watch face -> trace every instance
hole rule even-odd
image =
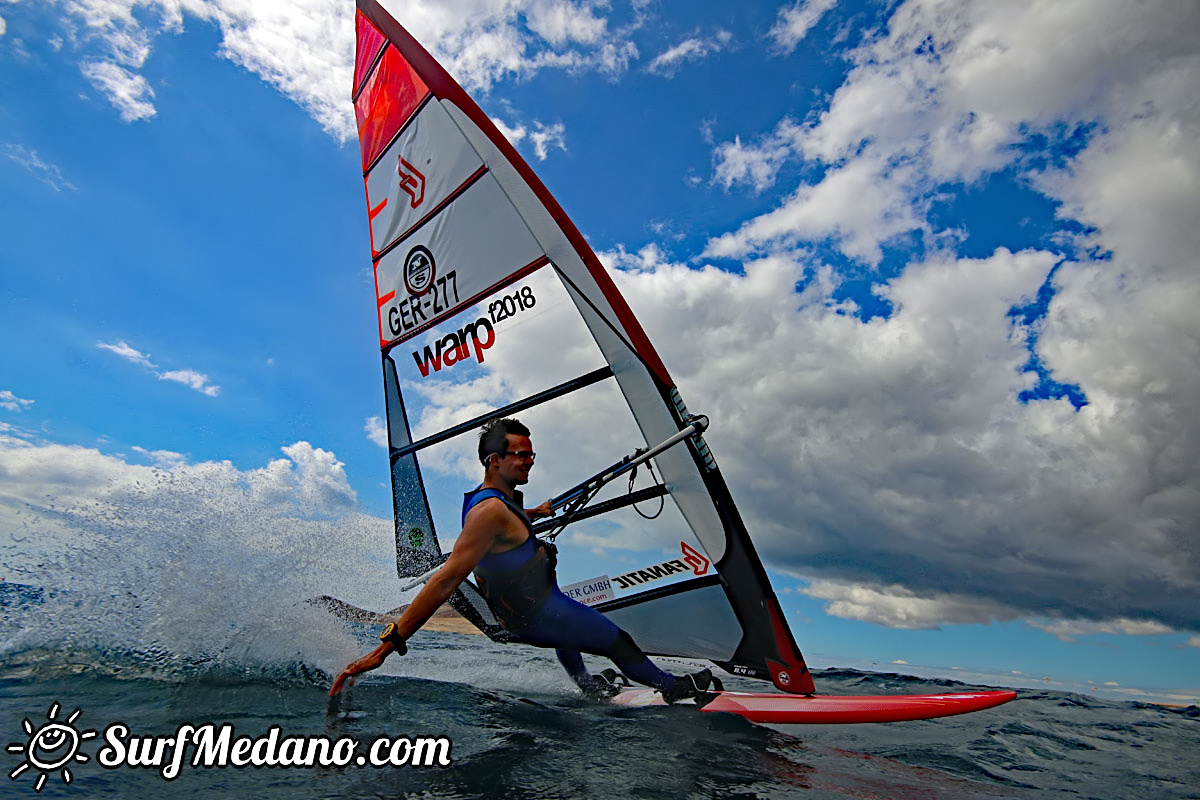
[[[380,636],[380,640],[384,641],[388,640],[390,636],[391,636],[395,629],[395,623],[389,623],[384,629]]]

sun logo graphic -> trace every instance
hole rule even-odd
[[[40,792],[50,774],[60,770],[63,783],[70,784],[73,778],[69,766],[74,762],[86,763],[89,757],[78,752],[81,743],[97,735],[96,731],[80,731],[73,725],[82,712],[77,708],[62,722],[56,720],[60,707],[59,703],[55,703],[48,709],[47,722],[37,727],[28,719],[23,720],[23,727],[28,738],[25,743],[9,743],[6,752],[23,754],[25,760],[9,773],[10,779],[15,780],[31,767],[39,773],[34,786],[35,792]]]

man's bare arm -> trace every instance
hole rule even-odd
[[[456,541],[450,557],[427,582],[396,623],[397,634],[406,639],[420,629],[467,577],[493,545],[498,531],[503,529],[505,510],[497,503],[495,507],[478,508],[479,516],[475,515],[476,508],[468,516],[465,527]]]
[[[396,623],[396,634],[403,639],[408,639],[427,622],[434,613],[454,592],[494,544],[497,534],[505,529],[508,513],[502,504],[484,502],[472,509],[448,559],[428,581]],[[392,641],[385,641],[369,653],[347,666],[335,679],[330,690],[330,696],[338,694],[348,679],[363,672],[375,669],[396,649]]]

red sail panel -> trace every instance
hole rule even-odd
[[[360,12],[356,12],[356,58],[352,96],[356,96],[377,56],[386,43],[386,37]]]
[[[560,227],[562,234],[584,262],[590,275],[619,319],[623,332],[635,346],[637,354],[658,379],[667,385],[674,385],[657,352],[610,277],[572,221],[533,171],[482,110],[466,93],[446,70],[375,0],[358,0],[358,7],[390,40],[389,55],[394,47],[400,49],[440,100],[449,100],[464,112],[492,142],[499,152],[521,176]]]
[[[388,47],[355,101],[355,105],[364,174],[413,113],[430,93],[427,85],[394,47]]]

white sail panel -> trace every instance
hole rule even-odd
[[[475,303],[507,281],[544,263],[544,253],[492,176],[486,173],[444,208],[376,262],[375,270],[381,343],[388,344],[406,340],[466,306]]]
[[[425,103],[373,167],[365,180],[373,255],[378,255],[419,222],[434,211],[483,167],[483,162],[438,102]]]

